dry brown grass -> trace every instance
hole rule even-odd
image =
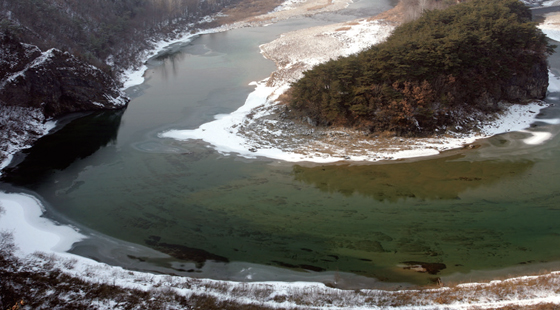
[[[351,29],[351,27],[349,26],[344,26],[346,27],[342,27],[335,29],[336,32],[345,31],[347,31]]]
[[[255,17],[265,14],[271,11],[278,6],[284,2],[283,0],[242,0],[241,2],[233,7],[228,8],[223,11],[224,16],[219,17],[216,21],[218,25],[232,24],[232,23],[244,20],[248,22],[255,21]],[[263,21],[262,17],[259,21]]]
[[[399,1],[399,3],[393,8],[377,15],[369,18],[368,21],[379,20],[383,19],[384,20],[391,22],[398,23],[402,23],[405,19],[405,8],[401,1]]]
[[[307,11],[317,11],[325,8],[333,4],[333,0],[328,0],[330,1],[326,4],[313,6],[314,7],[307,8]]]
[[[19,305],[23,299],[27,307],[38,309],[56,308],[61,309],[104,309],[113,302],[117,302],[121,308],[134,309],[285,309],[286,305],[291,309],[306,309],[320,307],[335,307],[385,309],[393,307],[420,307],[425,306],[431,309],[444,309],[448,306],[457,303],[464,305],[466,309],[488,309],[511,310],[515,309],[544,310],[560,309],[560,306],[548,301],[526,306],[519,306],[543,296],[552,296],[559,293],[560,273],[553,273],[537,276],[485,283],[439,288],[435,283],[433,287],[419,289],[390,291],[380,290],[341,290],[314,284],[307,286],[287,286],[280,290],[273,285],[262,283],[241,283],[165,276],[154,279],[154,275],[131,274],[132,272],[115,272],[111,278],[100,277],[97,268],[105,268],[100,265],[94,268],[91,275],[84,274],[82,279],[72,276],[60,268],[64,263],[63,259],[49,254],[35,254],[34,259],[23,261],[4,251],[0,257],[0,309]],[[146,290],[121,287],[110,283],[116,278],[122,277],[140,283],[148,283],[151,287]],[[192,289],[192,294],[181,293],[181,289]]]

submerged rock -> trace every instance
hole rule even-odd
[[[149,246],[154,249],[160,251],[169,255],[177,259],[195,262],[198,269],[202,268],[206,261],[210,260],[218,262],[226,263],[230,262],[228,258],[211,253],[202,249],[188,247],[183,245],[177,244],[173,244],[161,242],[161,237],[152,235],[147,238],[144,242]]]
[[[430,263],[426,262],[410,261],[407,261],[402,263],[408,265],[403,269],[408,270],[412,270],[418,272],[423,273],[434,274],[432,275],[438,274],[441,270],[446,269],[446,265],[442,263]]]

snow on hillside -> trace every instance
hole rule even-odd
[[[33,142],[50,132],[55,126],[57,122],[46,120],[41,109],[12,106],[2,108],[2,113],[0,113],[0,128],[3,128],[0,132],[0,177],[2,174],[2,170],[9,164],[16,153],[24,149],[31,147]]]

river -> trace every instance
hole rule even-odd
[[[522,132],[499,135],[479,142],[480,148],[447,152],[433,157],[380,163],[296,164],[263,158],[252,159],[220,154],[201,141],[182,142],[159,138],[158,134],[169,129],[193,129],[221,114],[227,114],[241,106],[254,87],[249,82],[265,79],[276,66],[261,56],[257,47],[288,31],[373,15],[391,7],[387,1],[358,0],[344,11],[292,19],[264,27],[239,29],[199,36],[149,60],[145,83],[127,90],[133,99],[126,111],[96,113],[72,120],[60,130],[39,140],[16,167],[8,168],[1,188],[29,192],[40,197],[46,208],[46,217],[77,227],[90,238],[75,245],[72,252],[101,261],[137,270],[241,281],[296,280],[334,282],[343,288],[424,285],[442,279],[448,282],[471,281],[531,273],[560,268],[560,149],[559,126],[545,120],[559,118],[560,109],[554,106],[543,110],[532,130],[553,134],[544,144],[530,145],[522,141],[531,135]],[[549,59],[554,74],[560,67],[558,53]],[[558,103],[560,94],[550,93],[547,102]],[[420,264],[430,272],[417,272]]]

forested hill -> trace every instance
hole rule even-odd
[[[189,25],[194,28],[197,22],[204,16],[218,12],[226,6],[235,4],[241,0],[89,0],[85,1],[67,0],[0,0],[0,31],[9,31],[23,42],[35,45],[44,50],[55,48],[68,52],[109,72],[113,63],[120,67],[128,67],[134,64],[139,53],[148,47],[147,38],[162,38],[179,29],[185,29]]]
[[[428,135],[448,129],[472,129],[476,122],[471,121],[473,115],[490,114],[500,110],[500,101],[523,103],[533,99],[544,99],[548,85],[547,58],[554,46],[549,45],[546,37],[531,20],[531,13],[525,5],[516,0],[472,0],[446,9],[425,12],[419,19],[400,25],[387,41],[356,55],[331,61],[306,72],[303,78],[292,85],[287,97],[293,110],[321,125],[339,125],[359,128],[374,132],[389,131],[401,135]]]

